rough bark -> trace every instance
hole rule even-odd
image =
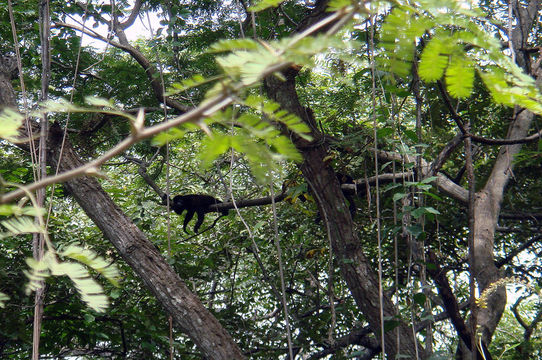
[[[161,255],[153,244],[139,228],[130,220],[101,187],[96,179],[88,177],[83,177],[70,180],[64,184],[66,188],[86,213],[116,248],[121,256],[142,280],[182,331],[193,340],[203,353],[210,359],[243,359],[243,355],[231,337],[218,321],[202,304],[198,297],[194,295]],[[52,127],[48,145],[51,164],[54,168],[59,164],[60,172],[68,171],[83,164],[68,141],[65,145],[62,157],[59,161],[62,130],[57,126]]]
[[[494,253],[494,237],[503,197],[504,189],[509,180],[514,166],[513,161],[515,155],[521,150],[521,145],[504,146],[500,151],[489,178],[481,191],[477,191],[474,210],[475,223],[474,228],[474,252],[475,256],[474,271],[480,290],[485,290],[501,276],[495,262]],[[482,338],[485,343],[489,343],[504,310],[506,303],[506,292],[504,288],[500,288],[493,293],[489,299],[487,307],[479,310],[477,323],[482,329]],[[523,111],[517,116],[515,121],[511,124],[508,138],[515,139],[524,137],[529,129],[534,116],[531,112]]]
[[[11,84],[11,80],[14,76],[13,75],[17,67],[17,65],[14,57],[5,56],[0,53],[0,110],[6,107],[10,107],[14,108],[16,103],[15,100],[15,94],[13,88]]]
[[[243,355],[229,334],[212,314],[206,309],[198,298],[187,287],[146,236],[122,211],[106,193],[96,179],[87,177],[73,179],[65,183],[65,187],[118,251],[121,256],[141,279],[181,330],[192,339],[206,357],[210,359],[244,359]],[[58,125],[52,125],[48,142],[48,159],[52,168],[59,166],[59,171],[64,172],[83,165],[68,139],[64,146],[62,157],[60,155],[62,132]],[[0,67],[0,104],[0,108],[15,106],[15,94],[7,73]],[[3,60],[0,56],[0,66]]]
[[[502,276],[495,263],[494,250],[494,237],[504,192],[514,167],[514,157],[521,151],[522,144],[516,144],[502,147],[495,161],[492,171],[483,188],[476,193],[474,209],[474,264],[474,272],[480,291],[485,290]],[[512,32],[512,42],[517,62],[527,73],[531,73],[531,64],[527,53],[520,50],[526,47],[530,32],[538,13],[540,6],[540,0],[532,0],[525,7],[516,1],[511,2],[517,22]],[[506,288],[500,287],[490,295],[487,302],[488,306],[479,310],[477,316],[477,324],[481,330],[483,343],[488,346],[502,315],[506,304]],[[509,127],[507,139],[518,139],[526,137],[534,116],[531,111],[516,109],[514,118]],[[464,358],[470,358],[468,352],[463,351]]]
[[[328,155],[326,145],[317,129],[311,110],[302,106],[299,101],[295,87],[296,70],[290,69],[283,73],[286,79],[285,81],[272,76],[265,79],[265,88],[270,97],[277,102],[285,109],[298,116],[307,123],[312,130],[313,141],[309,142],[290,134],[297,148],[303,156],[303,163],[299,166],[316,199],[321,213],[328,226],[333,253],[341,269],[342,274],[359,308],[366,318],[373,332],[377,334],[376,338],[380,341],[380,306],[378,277],[364,253],[357,235],[354,231],[352,219],[339,183],[334,172],[323,159]],[[401,337],[400,345],[397,346],[395,331],[388,331],[385,335],[385,350],[388,358],[393,359],[399,354],[408,358],[416,358],[416,347],[419,346],[413,336],[411,327],[404,323],[400,323],[397,330]],[[398,312],[392,301],[384,295],[383,302],[384,319],[395,318]],[[420,357],[423,352],[419,351]]]

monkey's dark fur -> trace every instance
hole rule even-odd
[[[176,195],[171,202],[170,206],[179,216],[186,210],[187,212],[183,224],[183,231],[188,234],[188,232],[186,228],[188,224],[193,217],[195,213],[199,216],[193,230],[195,234],[198,233],[199,228],[203,223],[205,214],[213,211],[208,209],[208,206],[223,202],[209,195],[193,194],[189,195]],[[229,210],[223,210],[222,213],[224,216],[228,215]]]

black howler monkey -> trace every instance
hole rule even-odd
[[[223,202],[209,195],[193,194],[188,195],[176,195],[171,202],[170,206],[179,216],[186,210],[187,212],[183,224],[183,231],[188,234],[187,225],[193,217],[196,212],[198,216],[197,222],[194,227],[194,233],[198,233],[199,228],[203,223],[205,214],[213,211],[208,209],[208,206]],[[223,210],[222,213],[225,216],[229,214],[229,210]]]

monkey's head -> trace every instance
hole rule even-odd
[[[171,201],[170,199],[170,204],[171,210],[175,211],[178,215],[181,215],[186,208],[187,210],[187,205],[182,196],[175,196]]]

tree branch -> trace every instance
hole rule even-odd
[[[431,265],[426,267],[427,272],[428,272],[437,286],[438,292],[443,301],[444,306],[457,333],[467,347],[472,351],[472,334],[460,314],[458,304],[448,280],[439,264],[436,254],[432,251],[428,251],[428,260]],[[484,343],[484,355],[477,348],[477,360],[491,360],[491,354],[487,350]]]

